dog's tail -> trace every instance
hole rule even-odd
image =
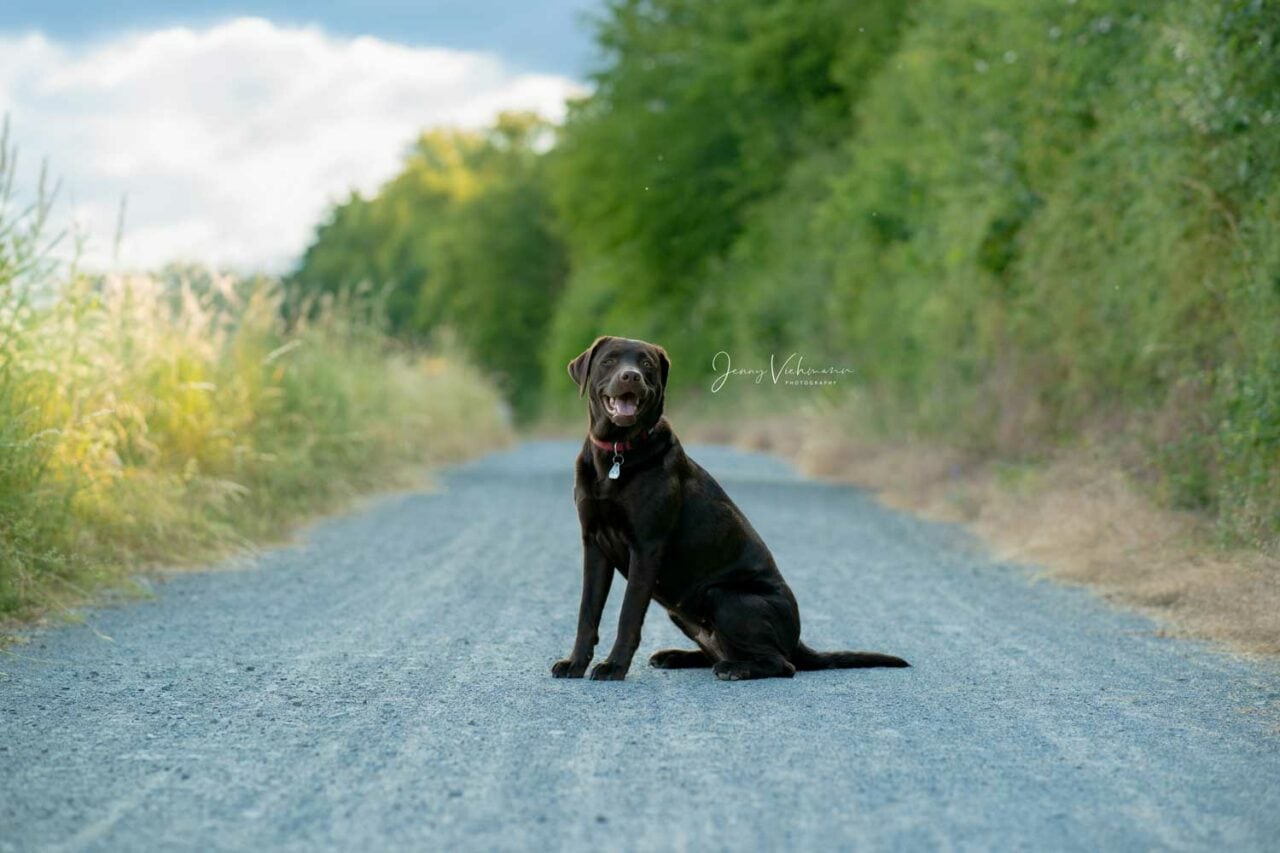
[[[910,663],[898,657],[875,652],[857,651],[816,652],[801,642],[790,659],[798,671],[808,671],[828,669],[885,667],[909,667]]]

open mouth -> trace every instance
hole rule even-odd
[[[606,410],[611,417],[634,417],[638,414],[639,399],[636,394],[628,392],[615,397],[604,395],[603,399]]]

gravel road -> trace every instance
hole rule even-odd
[[[91,611],[86,624],[48,629],[0,657],[0,850],[518,850],[1144,849],[1259,850],[1280,848],[1280,666],[1241,660],[1190,642],[1161,638],[1152,624],[1078,590],[1038,580],[1031,570],[996,563],[957,530],[888,511],[857,490],[803,480],[774,457],[694,446],[690,453],[718,476],[770,545],[800,602],[806,640],[817,649],[868,648],[903,655],[913,669],[802,673],[793,680],[722,683],[703,670],[658,671],[643,665],[652,649],[687,644],[655,607],[629,680],[619,683],[553,680],[548,668],[572,643],[580,575],[578,531],[570,494],[574,444],[540,441],[444,473],[434,489],[378,499],[353,514],[320,522],[283,547],[228,570],[178,575],[158,586],[156,600]],[[601,640],[607,650],[622,586],[616,583]]]

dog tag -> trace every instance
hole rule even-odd
[[[608,478],[612,480],[616,480],[620,477],[622,462],[622,457],[619,455],[615,455],[612,466],[608,473]]]

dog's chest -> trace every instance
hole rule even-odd
[[[594,499],[589,499],[583,507],[582,519],[585,529],[585,533],[615,565],[626,566],[633,542],[632,528],[623,508],[613,501]]]
[[[632,538],[626,529],[608,524],[596,527],[593,532],[593,536],[597,544],[606,555],[617,565],[625,565],[629,558],[632,544]]]
[[[612,565],[619,569],[625,577],[630,560],[630,545],[626,538],[618,531],[610,529],[598,531],[595,538],[597,545]]]

